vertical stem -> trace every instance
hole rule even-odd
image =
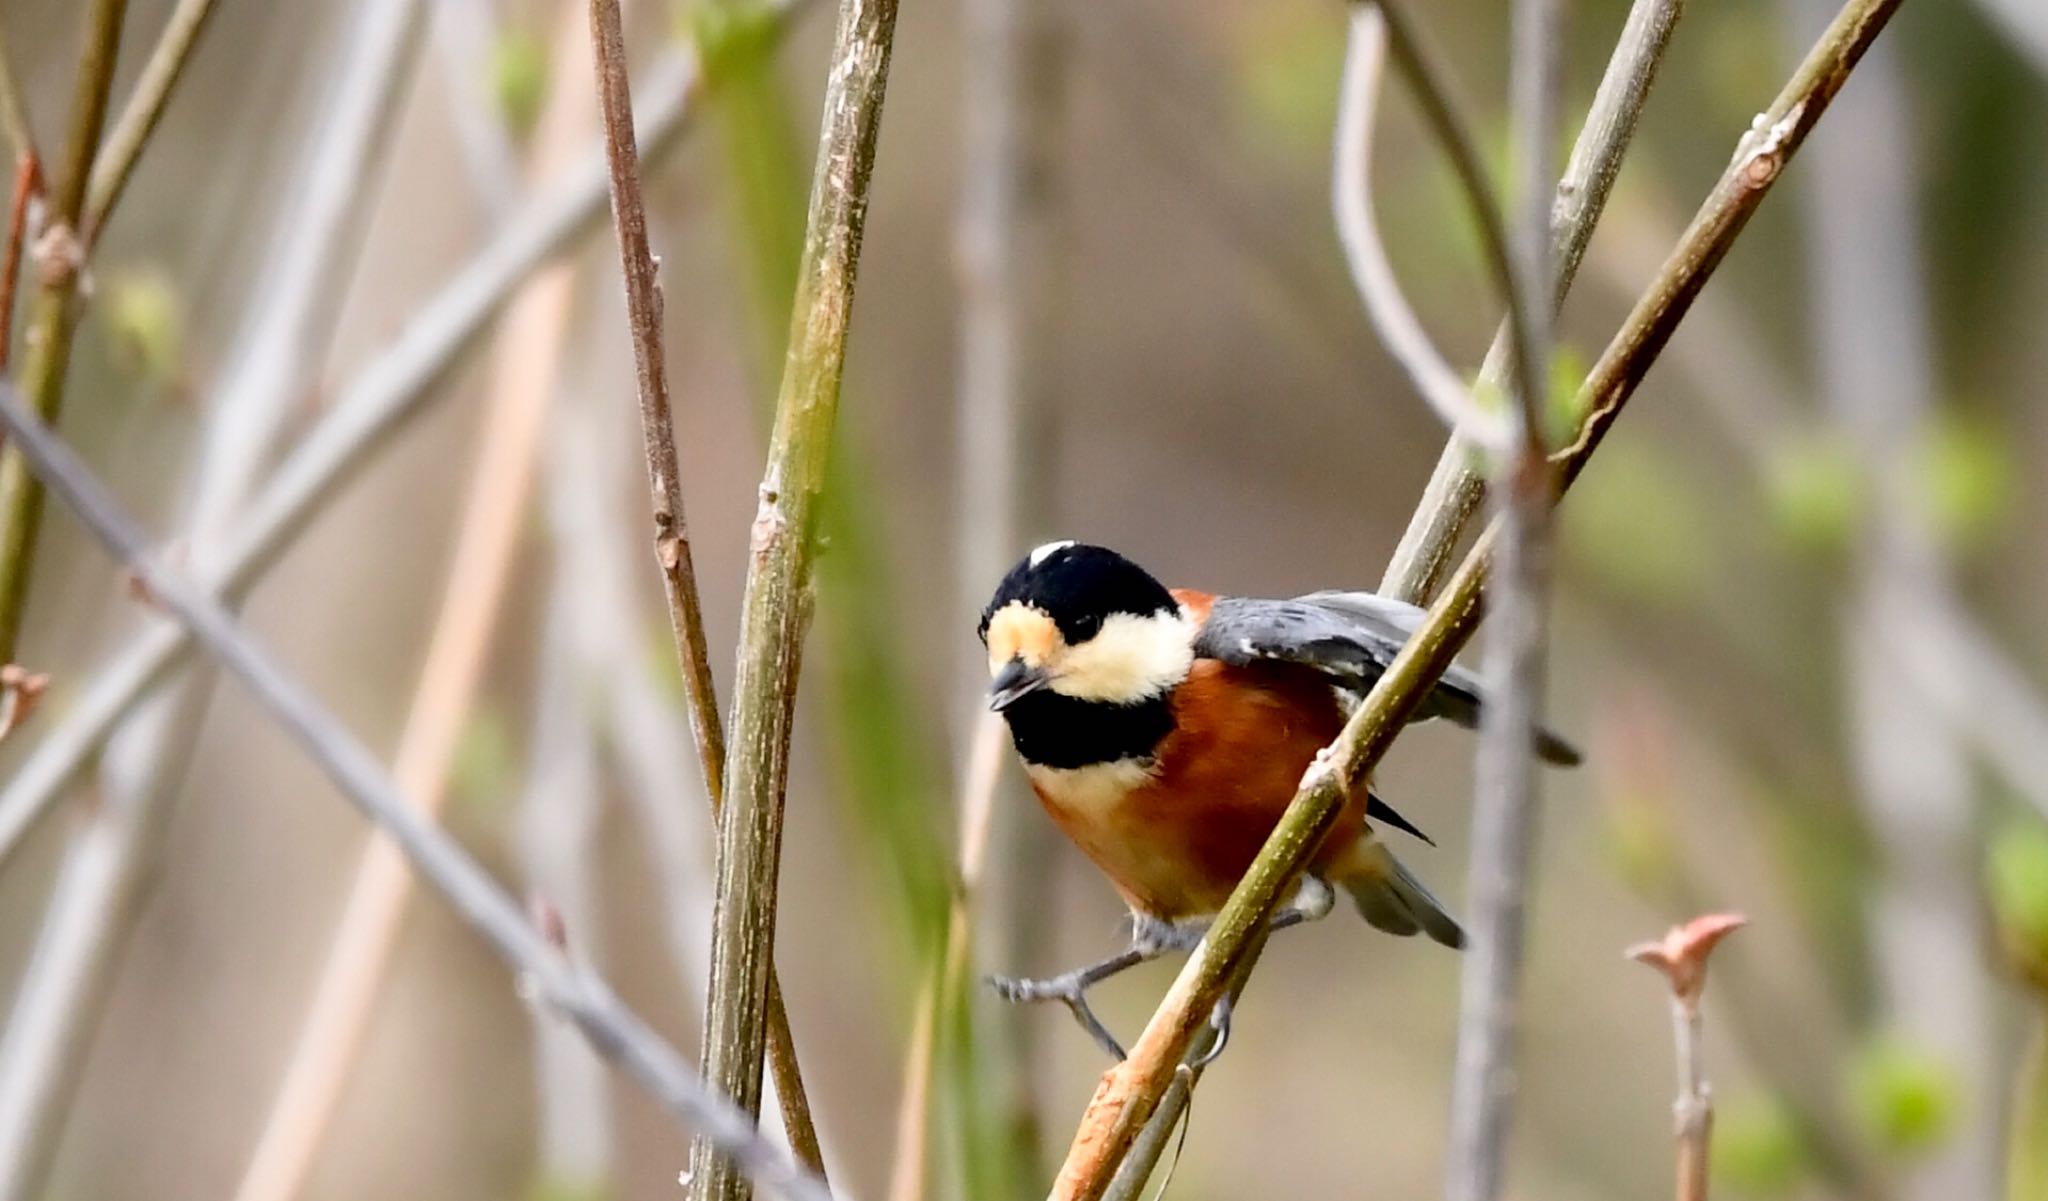
[[[1675,1194],[1677,1201],[1708,1201],[1709,1143],[1712,1120],[1711,1098],[1704,1074],[1701,1013],[1697,1000],[1675,995],[1670,999],[1679,1081],[1678,1096],[1674,1104],[1675,1133],[1677,1142]]]
[[[722,810],[726,753],[687,525],[662,338],[664,301],[648,236],[618,0],[591,0],[590,17],[613,212],[630,318],[645,461],[651,497],[655,558],[661,571],[673,636],[679,655],[693,734],[712,814]],[[772,1058],[786,1129],[801,1159],[822,1176],[823,1164],[806,1091],[802,1084],[779,984],[770,964],[767,991],[768,1052]]]
[[[1538,778],[1534,749],[1544,681],[1552,480],[1545,454],[1544,421],[1551,337],[1551,306],[1527,300],[1550,295],[1549,203],[1552,193],[1551,139],[1558,86],[1560,0],[1517,0],[1513,11],[1510,89],[1520,171],[1513,245],[1515,287],[1509,290],[1519,351],[1513,376],[1515,445],[1497,469],[1496,489],[1503,506],[1488,657],[1492,678],[1479,747],[1468,887],[1471,891],[1470,944],[1463,971],[1446,1187],[1448,1201],[1492,1201],[1500,1195],[1512,1111],[1528,889],[1536,835]]]
[[[55,421],[62,403],[70,346],[78,315],[75,301],[83,254],[79,223],[110,91],[126,0],[92,0],[87,17],[85,43],[78,66],[67,141],[50,196],[47,223],[48,260],[40,264],[42,282],[33,308],[19,383],[25,396],[44,421]],[[0,663],[15,661],[37,540],[43,490],[18,454],[0,454]]]
[[[1555,271],[1550,293],[1551,313],[1561,309],[1608,198],[1667,46],[1687,0],[1634,0],[1557,187],[1552,219]],[[1381,592],[1419,604],[1426,600],[1452,562],[1460,538],[1479,508],[1485,479],[1472,468],[1470,450],[1462,438],[1450,438],[1383,577]],[[1480,369],[1481,388],[1500,389],[1508,361],[1509,327],[1503,322]]]
[[[845,362],[846,342],[897,10],[894,0],[841,0],[786,363],[753,531],[741,629],[724,812],[720,816],[716,911],[704,1038],[703,1071],[712,1088],[733,1098],[745,1112],[758,1114],[769,972],[776,914],[777,878],[798,658],[807,621],[819,500],[824,485]],[[731,1162],[701,1139],[691,1149],[690,1201],[734,1201],[751,1193]]]

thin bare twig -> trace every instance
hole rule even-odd
[[[409,62],[411,0],[387,0],[364,10],[332,69],[342,83],[318,123],[272,231],[270,254],[234,339],[197,456],[185,528],[201,541],[243,503],[272,455],[325,348],[361,217],[375,193],[378,156]],[[156,697],[110,743],[103,759],[102,800],[69,850],[38,943],[39,970],[25,981],[0,1060],[0,1197],[38,1193],[56,1140],[49,1133],[67,1112],[123,945],[134,926],[162,844],[162,835],[211,690],[211,672],[197,672],[179,687]]]
[[[76,297],[84,266],[84,250],[78,232],[90,174],[101,142],[101,129],[118,53],[125,0],[94,0],[85,9],[85,39],[75,78],[73,102],[63,156],[57,164],[44,228],[35,255],[40,284],[29,320],[25,357],[19,379],[21,388],[42,418],[55,421],[62,404],[72,338],[79,314]],[[18,458],[0,453],[0,664],[16,660],[29,580],[35,559],[41,506],[41,487]]]
[[[1493,536],[1483,537],[1340,736],[1305,777],[1302,789],[1160,1006],[1127,1060],[1106,1074],[1082,1120],[1053,1194],[1060,1201],[1098,1198],[1169,1081],[1191,1040],[1247,958],[1283,896],[1352,789],[1363,783],[1419,701],[1475,627]],[[1558,493],[1570,485],[1620,413],[1697,293],[1900,1],[1850,0],[1773,105],[1740,140],[1733,160],[1656,278],[1597,363],[1578,397],[1585,416],[1575,440],[1552,456]]]
[[[1661,941],[1633,946],[1627,956],[1661,971],[1670,987],[1679,1088],[1674,1107],[1677,1148],[1675,1201],[1708,1201],[1709,1140],[1712,1120],[1711,1093],[1704,1074],[1701,1004],[1710,954],[1722,939],[1747,923],[1740,914],[1708,914],[1671,929]]]
[[[896,0],[842,0],[832,54],[786,363],[753,532],[742,620],[717,874],[718,898],[704,1036],[704,1076],[751,1113],[758,1110],[777,896],[777,875],[798,663],[807,622],[818,516],[843,375],[847,336],[897,12]],[[700,1139],[691,1149],[691,1201],[735,1201],[747,1192],[724,1158]]]
[[[108,216],[118,202],[215,8],[216,0],[179,0],[123,109],[106,136],[91,175],[80,227],[82,241],[89,250],[98,240]]]
[[[224,607],[183,574],[166,569],[149,551],[149,541],[71,450],[29,410],[13,387],[0,383],[0,421],[11,430],[15,447],[117,560],[132,573],[155,604],[188,628],[210,656],[239,680],[359,811],[394,838],[413,865],[490,944],[516,973],[522,995],[556,1010],[580,1029],[599,1053],[635,1080],[674,1117],[693,1128],[748,1175],[794,1201],[831,1201],[827,1187],[757,1134],[748,1115],[699,1080],[687,1063],[619,999],[603,978],[570,962],[529,920],[527,913],[449,835],[421,817],[370,753],[301,685],[259,648]]]
[[[1378,4],[1353,4],[1340,95],[1332,187],[1335,223],[1355,287],[1385,347],[1409,377],[1418,394],[1451,432],[1496,454],[1508,451],[1509,427],[1503,415],[1484,409],[1434,344],[1402,290],[1378,228],[1371,192],[1372,144],[1387,41],[1385,18]]]
[[[1372,3],[1383,12],[1389,48],[1395,63],[1403,73],[1440,150],[1446,155],[1457,177],[1491,275],[1506,307],[1510,365],[1521,379],[1540,389],[1543,385],[1528,332],[1536,321],[1537,300],[1524,286],[1523,273],[1517,269],[1507,225],[1502,216],[1474,138],[1455,95],[1450,72],[1425,41],[1404,0],[1352,0]]]
[[[473,705],[523,530],[539,446],[573,294],[571,271],[559,263],[533,278],[505,316],[491,370],[490,404],[464,502],[440,604],[396,752],[393,776],[427,821],[439,819],[460,736]],[[375,837],[363,851],[322,969],[271,1107],[236,1192],[236,1201],[286,1201],[302,1192],[355,1065],[414,886],[414,878],[390,841]],[[563,156],[588,105],[551,113],[534,172],[543,177]]]
[[[585,961],[597,961],[593,947],[602,909],[598,886],[604,875],[598,829],[602,817],[596,728],[587,686],[585,615],[560,571],[545,616],[536,678],[526,783],[519,805],[520,848],[533,906],[543,905],[561,924],[566,940]],[[616,1171],[610,1084],[602,1064],[580,1038],[544,1013],[535,1013],[536,1175],[528,1195],[567,1198],[602,1198],[614,1194]],[[604,614],[606,620],[620,621],[621,613]],[[578,482],[588,489],[590,476]]]
[[[723,808],[726,754],[687,524],[663,347],[663,298],[649,241],[618,0],[590,0],[589,14],[598,92],[602,113],[612,210],[624,277],[653,520],[653,548],[662,576],[672,632],[680,662],[700,765],[714,816]],[[814,1125],[773,963],[766,965],[766,1047],[773,1058],[786,1131],[814,1171],[824,1172]]]
[[[1500,507],[1496,597],[1487,658],[1491,680],[1478,750],[1468,874],[1470,943],[1463,962],[1445,1189],[1447,1201],[1494,1201],[1501,1193],[1515,1090],[1527,905],[1537,827],[1538,769],[1535,753],[1545,675],[1551,541],[1552,480],[1545,457],[1544,425],[1551,344],[1551,307],[1546,303],[1521,308],[1510,451],[1496,459],[1494,485]],[[1561,16],[1558,0],[1516,0],[1513,10],[1510,85],[1515,147],[1521,172],[1514,229],[1515,301],[1550,295],[1549,211],[1553,186],[1551,147],[1558,99]]]
[[[463,353],[476,343],[526,278],[595,226],[607,199],[604,166],[593,154],[568,179],[526,205],[518,216],[406,322],[401,337],[367,363],[230,529],[193,543],[195,570],[207,588],[231,599],[244,594],[342,485],[410,419],[443,393],[437,387]],[[95,754],[132,705],[187,656],[190,636],[173,624],[157,624],[139,634],[120,650],[0,791],[0,863],[5,860]],[[649,161],[673,145],[694,108],[701,81],[694,58],[679,56],[655,71],[638,104],[642,153]]]
[[[1634,0],[1558,185],[1552,217],[1554,273],[1551,297],[1553,313],[1561,309],[1608,198],[1685,0]],[[1484,477],[1473,469],[1468,448],[1455,437],[1448,442],[1383,578],[1381,592],[1417,603],[1425,601],[1451,563],[1461,535],[1477,511],[1484,492]],[[1500,390],[1508,363],[1509,329],[1504,321],[1479,372],[1482,390]]]

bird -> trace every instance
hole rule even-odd
[[[1087,1003],[1088,988],[1134,965],[1195,945],[1260,851],[1317,755],[1328,746],[1425,616],[1417,606],[1368,592],[1329,590],[1286,599],[1241,598],[1167,587],[1130,559],[1106,547],[1061,539],[1034,548],[1003,577],[981,615],[978,634],[988,654],[988,705],[1004,719],[1033,791],[1051,819],[1108,880],[1131,912],[1131,944],[1103,961],[1044,979],[989,978],[999,994],[1012,1001],[1061,1001],[1114,1059],[1124,1058],[1123,1048]],[[1368,788],[1347,801],[1273,930],[1330,913],[1341,889],[1370,926],[1399,937],[1420,934],[1454,949],[1466,941],[1458,921],[1381,838],[1381,826],[1431,840]],[[1482,683],[1471,671],[1453,665],[1424,699],[1414,720],[1440,717],[1476,729],[1483,706]],[[1563,737],[1539,729],[1535,750],[1549,764],[1576,765],[1582,757]],[[1228,1007],[1220,1006],[1211,1057],[1228,1037]]]

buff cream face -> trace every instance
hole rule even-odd
[[[1045,675],[1052,692],[1077,699],[1125,704],[1158,697],[1185,678],[1193,662],[1193,625],[1183,613],[1171,612],[1146,615],[1113,614],[1104,619],[1093,638],[1069,646],[1050,616],[1023,602],[1010,602],[991,617],[987,637],[990,671],[993,676],[1013,660]]]

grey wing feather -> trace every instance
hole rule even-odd
[[[1377,680],[1424,617],[1424,611],[1411,604],[1365,592],[1321,591],[1290,600],[1218,598],[1195,643],[1196,655],[1241,665],[1264,660],[1295,663],[1325,672],[1341,689],[1362,696]],[[1463,727],[1477,728],[1484,690],[1480,678],[1466,668],[1452,665],[1422,705],[1419,717],[1444,717]],[[1577,763],[1578,753],[1560,738],[1546,731],[1539,738],[1542,757],[1558,763]]]

